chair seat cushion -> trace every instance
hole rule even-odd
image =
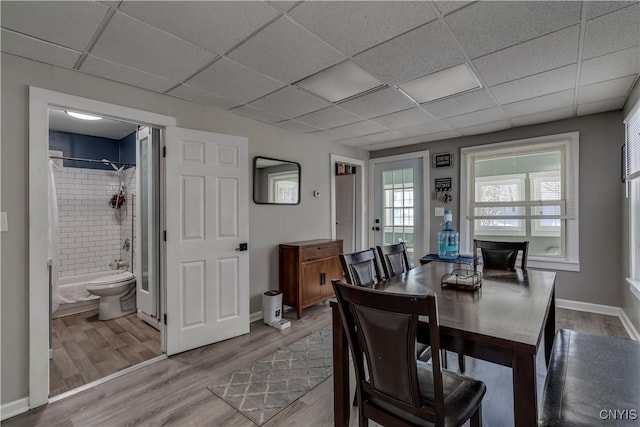
[[[622,338],[595,336],[568,330],[559,330],[555,338],[545,384],[540,425],[547,426],[587,426],[606,425],[625,426],[630,425],[637,426],[640,418],[638,403],[640,399],[640,342]]]

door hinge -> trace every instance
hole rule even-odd
[[[163,319],[164,325],[167,325],[167,316],[166,312],[163,316]]]
[[[163,241],[165,241],[166,243],[167,239],[167,231],[165,230],[163,230]]]
[[[163,146],[162,150],[162,154],[163,158],[166,158],[166,146]]]

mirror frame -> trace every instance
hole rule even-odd
[[[253,162],[253,172],[252,177],[253,189],[252,194],[254,203],[261,205],[269,205],[292,206],[299,205],[301,201],[301,192],[302,180],[301,167],[300,163],[286,160],[273,158],[262,156],[255,156]],[[298,171],[298,195],[296,203],[286,203],[264,202],[256,200],[256,183],[257,163],[259,159],[269,160],[274,161],[284,162],[292,164],[296,166]]]

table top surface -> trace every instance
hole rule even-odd
[[[427,254],[420,258],[421,261],[432,261],[449,262],[453,262],[469,264],[473,264],[474,260],[472,256],[460,256],[455,260],[446,260],[439,257],[438,254]]]
[[[375,285],[376,289],[392,293],[422,295],[426,293],[433,293],[437,294],[440,325],[443,334],[455,335],[504,347],[535,353],[542,337],[547,314],[553,298],[556,274],[554,272],[530,270],[518,270],[514,272],[494,270],[483,270],[482,287],[474,291],[442,288],[440,284],[443,275],[451,273],[455,269],[468,269],[469,265],[437,262],[419,266],[400,276],[394,277]]]

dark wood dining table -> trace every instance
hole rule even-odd
[[[483,270],[482,286],[475,291],[441,288],[441,278],[455,269],[469,269],[468,265],[436,262],[419,266],[404,274],[379,283],[374,287],[385,292],[420,295],[428,293],[437,293],[442,348],[511,368],[513,376],[514,423],[517,427],[537,425],[536,365],[535,361],[540,345],[544,342],[545,358],[548,365],[555,332],[555,272],[528,270],[505,271],[493,270]],[[349,378],[349,348],[336,300],[331,301],[333,324],[334,408],[334,426],[348,426],[350,413]],[[421,327],[417,332],[420,340]]]

